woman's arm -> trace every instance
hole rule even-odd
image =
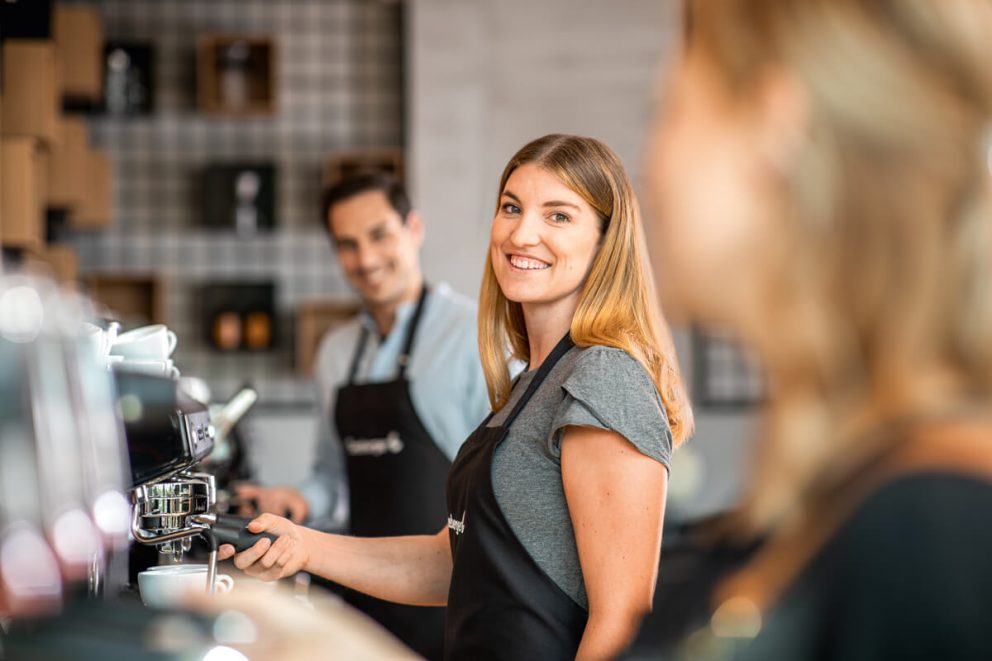
[[[223,544],[219,550],[219,560],[234,556],[234,565],[249,575],[265,580],[274,580],[303,571],[321,576],[342,585],[384,600],[410,605],[441,606],[446,605],[452,567],[450,545],[447,528],[434,535],[366,538],[329,534],[299,526],[284,518],[264,513],[249,524],[249,530],[254,533],[265,531],[278,535],[276,542],[263,539],[250,548],[236,555],[232,546]]]
[[[598,428],[572,426],[565,428],[561,444],[561,462],[564,490],[575,534],[579,557],[589,602],[589,617],[577,656],[581,659],[603,659],[616,657],[633,639],[643,617],[651,608],[658,567],[667,482],[667,470],[661,463],[641,453],[620,434]]]

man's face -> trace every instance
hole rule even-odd
[[[335,204],[329,209],[327,221],[340,263],[349,282],[369,307],[380,307],[398,304],[419,281],[419,249],[423,240],[423,226],[417,214],[411,211],[405,222],[381,191],[367,191]]]

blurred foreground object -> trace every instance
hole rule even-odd
[[[323,590],[311,590],[307,601],[300,599],[289,590],[281,587],[275,591],[264,585],[246,585],[233,592],[210,599],[199,597],[192,600],[191,605],[196,611],[216,618],[213,629],[216,642],[230,646],[250,659],[278,659],[309,660],[339,659],[351,661],[398,660],[420,658],[372,619]]]
[[[672,79],[651,152],[654,206],[661,222],[653,237],[663,255],[665,289],[696,323],[730,329],[754,354],[768,380],[769,398],[740,529],[770,537],[746,568],[717,591],[711,614],[686,642],[685,657],[744,659],[992,659],[992,516],[992,272],[992,183],[988,138],[992,120],[992,69],[989,64],[992,6],[988,2],[924,0],[694,0],[688,4],[688,43]]]
[[[82,327],[89,311],[85,299],[43,280],[19,276],[4,276],[0,278],[0,616],[13,616],[58,610],[65,583],[98,598],[114,593],[123,580],[119,557],[126,547],[128,506],[123,491],[127,467],[120,424],[114,413],[113,386],[109,372],[99,364]]]

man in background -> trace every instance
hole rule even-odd
[[[327,334],[318,349],[315,368],[322,431],[312,476],[298,487],[241,486],[237,496],[257,502],[257,510],[279,514],[324,530],[345,530],[360,536],[435,534],[445,526],[447,509],[444,492],[448,468],[462,442],[487,414],[490,407],[478,353],[475,304],[443,284],[428,287],[423,278],[419,257],[425,227],[399,182],[389,174],[368,173],[345,180],[325,191],[324,218],[342,270],[363,304],[360,314]],[[443,633],[443,610],[396,605],[351,593],[348,600],[374,617],[418,652],[430,658],[439,658]]]

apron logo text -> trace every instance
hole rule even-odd
[[[447,527],[453,531],[454,533],[459,535],[464,533],[465,527],[465,522],[466,512],[463,511],[462,517],[460,521],[453,518],[453,516],[449,514],[447,522]]]
[[[398,454],[403,451],[405,446],[397,431],[392,431],[387,434],[385,438],[373,439],[356,439],[349,437],[344,439],[345,450],[349,456],[365,456],[380,457],[386,454]]]

